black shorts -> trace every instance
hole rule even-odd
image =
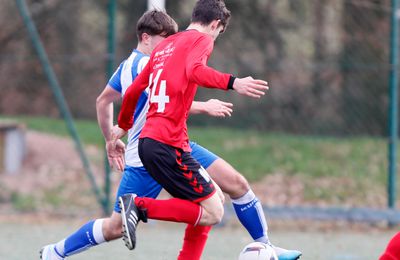
[[[212,196],[215,192],[215,188],[206,170],[193,158],[189,152],[185,152],[181,149],[173,147],[150,138],[143,138],[139,140],[139,145],[138,149],[140,158],[144,166],[151,176],[168,192],[174,197],[192,201],[195,202],[199,202]]]

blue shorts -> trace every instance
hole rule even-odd
[[[161,191],[162,187],[152,178],[144,167],[134,167],[126,166],[119,186],[114,207],[114,211],[120,213],[121,211],[118,204],[118,197],[127,194],[134,193],[141,197],[145,197],[156,198]],[[191,155],[195,159],[206,169],[216,160],[218,159],[218,156],[211,152],[194,142],[189,142],[192,149]]]

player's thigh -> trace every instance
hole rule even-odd
[[[236,170],[228,163],[224,159],[218,158],[206,169],[209,174],[214,181],[219,185],[222,191],[226,193],[232,198],[236,198],[240,197],[246,193],[249,189],[249,185],[246,179]]]

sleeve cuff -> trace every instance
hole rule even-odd
[[[232,74],[229,79],[227,89],[229,90],[233,90],[233,84],[236,78],[236,76],[235,78]]]

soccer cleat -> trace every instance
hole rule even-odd
[[[279,260],[295,260],[300,259],[300,258],[302,254],[300,251],[294,250],[288,250],[278,247],[271,245],[272,247],[275,251],[276,255],[277,255]]]
[[[66,259],[62,257],[56,252],[55,248],[55,246],[54,244],[50,244],[43,247],[40,251],[40,259],[43,260],[63,260]]]
[[[147,222],[146,209],[140,209],[136,206],[134,200],[137,194],[127,194],[119,197],[119,205],[121,209],[122,224],[123,232],[123,239],[128,249],[133,250],[136,244],[136,228],[140,220]]]

